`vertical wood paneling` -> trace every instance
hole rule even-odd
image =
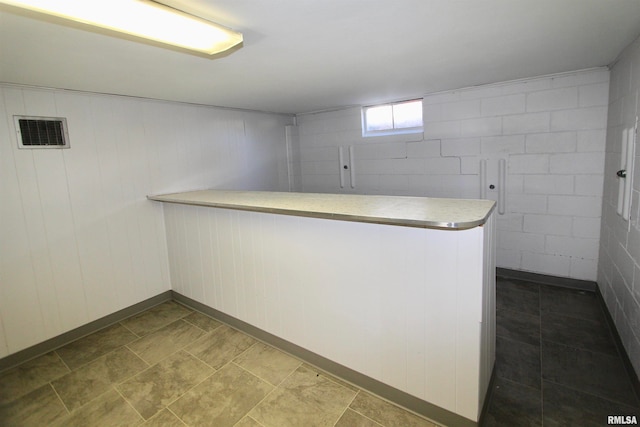
[[[164,204],[164,213],[166,233],[166,240],[173,243],[171,245],[167,245],[169,266],[171,273],[171,288],[177,292],[180,292],[186,295],[181,285],[182,281],[180,266],[181,268],[179,253],[180,249],[177,243],[178,239],[178,233],[176,223],[180,217],[178,213],[176,212],[179,206],[174,204]]]
[[[455,347],[456,323],[455,307],[457,303],[456,292],[455,272],[458,266],[454,256],[443,256],[443,254],[454,254],[458,252],[458,246],[457,235],[451,235],[445,231],[436,231],[429,234],[429,243],[426,249],[426,259],[428,264],[430,285],[425,310],[427,314],[425,343],[427,347],[425,362],[427,371],[426,380],[427,387],[425,399],[443,407],[455,407],[455,388],[452,380],[455,376],[455,357],[451,354],[447,354],[440,349]]]
[[[429,296],[427,283],[429,279],[428,264],[425,260],[426,254],[425,248],[429,243],[423,236],[415,234],[407,237],[408,247],[405,254],[407,266],[412,266],[415,277],[413,281],[407,284],[406,309],[408,314],[407,325],[408,330],[414,338],[407,340],[407,366],[413,367],[407,374],[407,391],[413,395],[426,396],[426,380],[427,372],[424,362],[426,355],[426,321],[425,304]]]
[[[272,215],[261,215],[259,218],[261,232],[259,237],[263,271],[261,283],[265,317],[264,324],[265,330],[276,332],[280,330],[280,322],[281,314],[278,308],[278,295],[274,288],[274,284],[279,282],[277,264],[271,261],[271,257],[280,258],[279,247],[270,237],[274,235],[280,235],[279,230],[276,229],[276,216]],[[265,232],[268,229],[270,233]]]
[[[482,307],[483,311],[481,359],[480,393],[480,408],[482,408],[491,377],[494,366],[495,358],[496,308],[496,302],[495,298],[496,292],[496,276],[495,272],[496,258],[495,237],[496,233],[495,226],[495,214],[493,214],[484,226],[485,230],[484,237],[484,249],[486,256],[483,268],[484,282],[485,283]]]
[[[174,289],[183,289],[185,295],[387,384],[471,419],[477,419],[480,408],[481,385],[491,376],[486,367],[495,331],[487,323],[482,311],[483,300],[494,307],[493,291],[484,289],[483,282],[495,266],[495,255],[489,254],[483,265],[483,255],[491,246],[493,223],[465,231],[446,231],[329,220],[212,208],[174,205],[165,207],[169,253],[177,258],[171,262]],[[480,350],[490,350],[485,357]],[[179,281],[184,274],[184,287]],[[211,264],[215,268],[200,268]]]
[[[33,159],[25,153],[21,156],[14,148],[16,141],[13,131],[13,118],[9,111],[15,110],[22,112],[24,107],[21,91],[17,88],[3,93],[1,106],[3,115],[0,129],[6,137],[0,138],[0,184],[3,198],[0,204],[0,224],[11,224],[11,227],[3,226],[0,234],[0,308],[2,312],[5,344],[1,346],[8,349],[26,346],[33,340],[44,339],[48,331],[43,318],[37,279],[44,280],[51,275],[51,270],[47,267],[48,253],[43,253],[44,262],[33,265],[34,248],[37,254],[40,248],[46,248],[44,233],[37,233],[43,229],[43,221],[39,205],[28,204],[30,200],[37,199],[37,187],[32,180],[20,179],[18,172],[21,166],[33,174]],[[22,237],[28,234],[29,221],[40,227],[33,232],[43,238],[32,242]],[[52,317],[52,323],[59,323],[57,317]]]
[[[71,209],[71,218],[75,224],[80,267],[82,274],[79,287],[84,286],[87,310],[100,317],[110,313],[117,307],[118,291],[117,283],[118,272],[115,271],[109,239],[109,230],[106,220],[109,207],[118,205],[112,202],[111,194],[104,189],[105,180],[102,175],[105,168],[100,161],[99,146],[113,140],[108,128],[98,122],[94,127],[89,124],[96,122],[96,117],[111,115],[107,107],[101,100],[84,97],[71,97],[61,94],[57,98],[60,107],[68,116],[68,122],[76,124],[70,136],[73,149],[61,151],[65,159]],[[104,277],[114,277],[114,285],[110,287],[103,286]],[[51,189],[52,194],[57,194],[60,190]]]
[[[456,314],[457,322],[456,329],[457,351],[455,356],[456,368],[456,407],[465,413],[474,413],[478,416],[478,392],[480,376],[481,350],[481,338],[483,286],[479,286],[478,278],[484,279],[484,259],[473,254],[484,253],[484,241],[483,236],[484,230],[481,226],[472,229],[464,231],[464,241],[461,240],[456,258],[458,263],[456,271],[457,277],[457,301]]]
[[[61,150],[46,150],[47,152],[34,154],[36,174],[45,221],[45,229],[53,273],[53,282],[58,296],[59,314],[62,330],[69,330],[90,320],[87,311],[87,293],[86,283],[80,261],[80,250],[73,222],[73,216],[69,191],[61,192],[60,189],[68,189],[68,184],[64,167],[63,156]]]
[[[135,170],[133,141],[129,136],[128,128],[133,125],[127,116],[131,112],[130,101],[119,104],[113,98],[108,98],[112,121],[112,129],[111,140],[104,141],[103,151],[109,151],[116,154],[113,160],[113,170],[109,169],[105,171],[107,175],[106,182],[114,181],[114,203],[106,206],[117,206],[117,209],[110,209],[111,214],[108,218],[107,223],[110,241],[110,251],[112,259],[115,294],[116,299],[113,303],[116,307],[125,305],[127,301],[135,300],[135,293],[131,290],[139,283],[136,277],[134,263],[134,242],[139,236],[135,213],[131,206],[131,201],[135,196],[135,185],[131,181],[132,176],[140,177],[139,174],[131,173]],[[144,171],[143,167],[139,168]]]
[[[72,214],[70,196],[68,192],[68,182],[63,150],[32,150],[35,175],[24,178],[35,180],[38,188],[38,200],[33,200],[34,204],[39,201],[43,212],[44,228],[53,275],[53,281],[56,293],[66,295],[58,298],[60,327],[67,330],[87,322],[86,295],[82,286],[83,276],[79,261],[79,249],[77,244]],[[54,94],[49,91],[23,90],[24,109],[27,114],[31,111],[41,111],[38,115],[49,116],[58,115]],[[39,303],[46,304],[46,300]]]
[[[408,250],[411,250],[405,228],[382,226],[377,232],[379,239],[377,251],[380,251],[380,255],[374,252],[364,253],[369,263],[377,259],[377,270],[378,280],[372,279],[377,285],[377,291],[381,293],[381,298],[384,302],[381,307],[382,316],[380,320],[382,359],[382,378],[385,383],[395,384],[403,390],[407,390],[407,344],[409,340],[408,319],[407,304],[408,288],[415,279],[412,266],[406,264]]]
[[[210,210],[205,208],[198,210],[198,231],[200,242],[199,246],[202,251],[202,256],[198,257],[200,262],[201,273],[201,289],[200,291],[202,295],[199,301],[209,301],[208,293],[211,293],[212,279],[214,277],[213,264],[213,259],[214,259],[210,242],[210,229],[211,225],[209,218]]]
[[[199,299],[215,298],[216,292],[205,286],[205,276],[211,276],[214,267],[197,259],[186,267],[173,262],[170,270],[166,239],[181,235],[185,244],[172,248],[174,260],[191,249],[186,243],[184,226],[177,221],[165,224],[162,205],[145,199],[147,195],[202,188],[244,189],[248,188],[278,190],[278,161],[274,154],[284,147],[284,127],[292,122],[289,117],[141,99],[6,85],[0,85],[0,254],[0,315],[5,332],[0,337],[0,358],[170,289],[172,276],[177,291],[192,292]],[[67,117],[71,149],[18,150],[13,123],[13,114]],[[208,220],[201,218],[189,232],[210,245],[214,231],[202,228]],[[220,279],[236,273],[219,261]],[[249,138],[245,130],[247,126],[253,130]]]

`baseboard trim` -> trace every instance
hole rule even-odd
[[[69,343],[96,332],[109,326],[146,310],[164,302],[172,299],[172,291],[165,291],[165,292],[101,318],[62,334],[12,354],[0,359],[0,373],[19,365],[27,361],[48,353]]]
[[[640,379],[634,368],[632,363],[625,349],[621,338],[615,325],[614,319],[609,311],[599,287],[596,287],[596,294],[605,315],[606,321],[613,336],[618,352],[621,356],[623,363],[631,382],[632,387],[636,395],[636,397],[640,402]]]
[[[592,292],[596,292],[597,285],[595,281],[592,281],[561,277],[554,276],[531,272],[502,268],[496,268],[496,275],[503,278],[520,280],[533,282],[535,283],[561,287],[575,289]]]
[[[216,319],[236,329],[308,363],[326,372],[378,396],[443,425],[466,427],[477,427],[478,423],[447,410],[422,400],[326,358],[238,319],[178,293],[172,290],[173,300]]]

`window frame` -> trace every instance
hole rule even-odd
[[[408,100],[364,106],[361,109],[362,131],[362,137],[368,137],[394,135],[412,134],[424,132],[424,118],[421,116],[422,125],[420,126],[399,128],[395,126],[395,118],[393,114],[393,106],[403,104],[415,102],[420,102],[422,111],[422,106],[423,98],[417,98]],[[378,130],[367,130],[367,111],[373,108],[382,107],[385,106],[392,106],[392,122],[393,128]]]

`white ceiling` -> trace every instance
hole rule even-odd
[[[640,0],[162,0],[167,4],[244,32],[244,46],[227,56],[211,59],[113,36],[31,14],[6,6],[0,6],[0,81],[4,82],[137,96],[285,113],[300,113],[418,97],[428,93],[489,83],[608,65],[640,34]]]

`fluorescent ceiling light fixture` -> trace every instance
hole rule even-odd
[[[0,0],[0,3],[6,4],[127,34],[211,55],[225,51],[243,42],[242,34],[212,22],[199,18],[150,0]]]

